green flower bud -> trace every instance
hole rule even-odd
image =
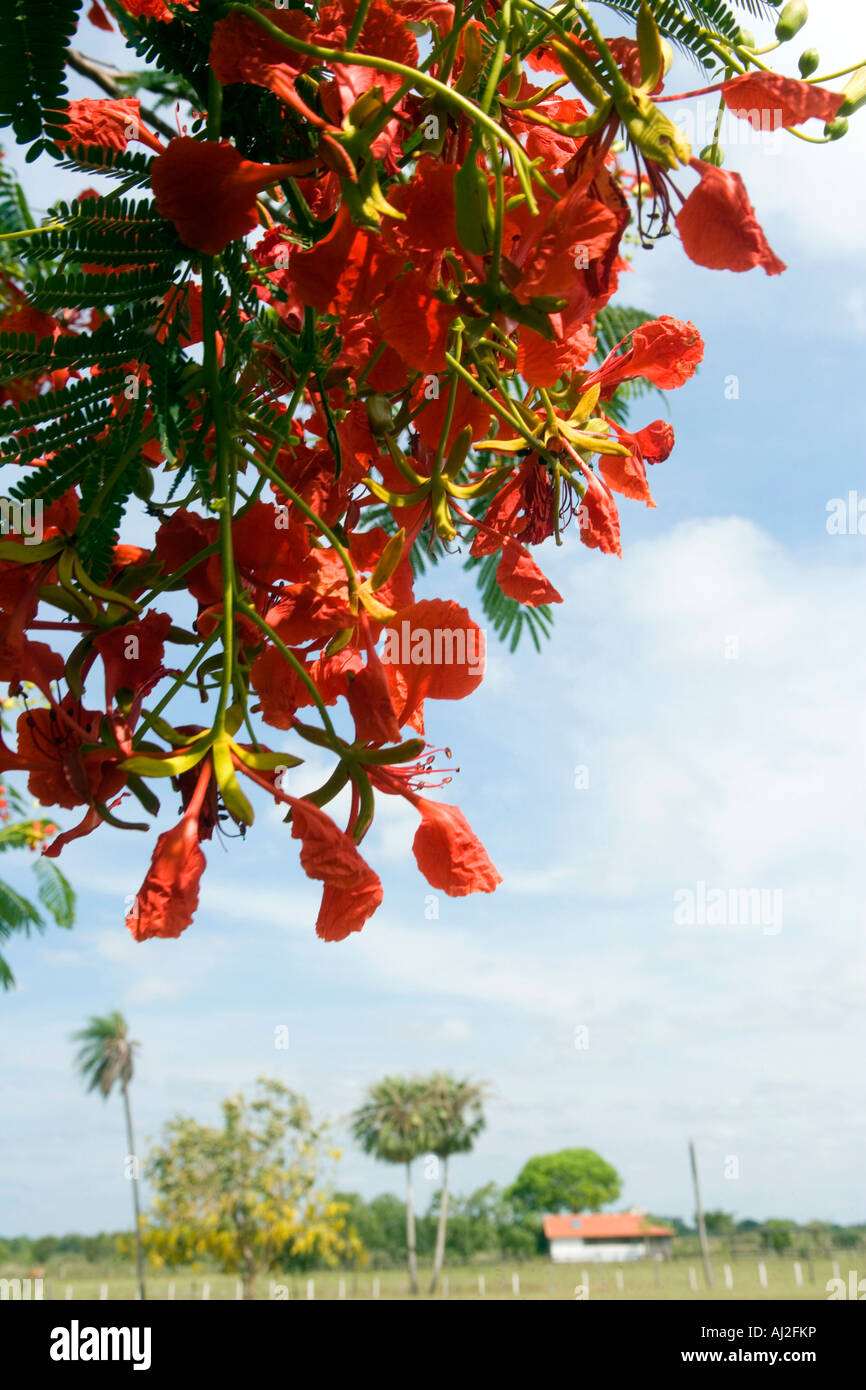
[[[737,44],[741,47],[752,50],[756,48],[757,42],[753,34],[746,28],[740,27],[738,31],[737,40]]]
[[[805,0],[789,0],[782,11],[775,27],[776,38],[781,42],[785,42],[791,39],[803,28],[809,17],[808,5]]]
[[[387,397],[378,394],[366,398],[366,412],[371,431],[375,435],[387,433],[393,430],[394,424],[390,403]]]
[[[848,117],[866,103],[866,66],[858,69],[851,77],[843,89],[844,101],[840,107],[837,116]]]
[[[142,463],[132,489],[135,496],[146,502],[152,498],[154,491],[154,476],[153,469],[146,463]]]
[[[798,61],[798,65],[801,76],[805,79],[812,75],[818,68],[820,64],[820,59],[818,51],[815,47],[803,51],[800,56]]]
[[[719,167],[723,165],[725,158],[724,152],[718,145],[707,145],[700,153],[699,158],[703,161]]]
[[[847,133],[849,126],[848,119],[837,117],[835,120],[825,125],[824,132],[825,136],[831,140],[836,140],[842,137]]]

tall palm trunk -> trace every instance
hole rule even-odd
[[[449,1194],[448,1189],[448,1159],[446,1155],[443,1159],[443,1167],[442,1188],[431,1284],[430,1289],[431,1294],[435,1293],[444,1262],[447,1226],[447,1218]]]
[[[137,1275],[140,1297],[143,1302],[146,1298],[143,1256],[140,1225],[140,1209],[137,1165],[128,1088],[124,1081],[122,1089],[125,1111],[128,1142],[128,1153],[133,1160],[132,1183],[135,1229]]]
[[[407,1244],[410,1293],[414,1295],[418,1293],[415,1220],[411,1175],[411,1163],[407,1162],[406,1167],[407,1182],[406,1215]]]

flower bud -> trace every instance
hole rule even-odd
[[[837,112],[837,117],[848,117],[866,103],[866,66],[858,69],[851,77],[843,89],[844,101]]]
[[[377,394],[366,398],[366,412],[371,431],[374,435],[388,433],[393,430],[394,425],[390,402],[387,397]]]
[[[757,42],[751,31],[741,26],[738,31],[737,40],[738,46],[746,49],[755,50]]]
[[[824,128],[824,136],[831,140],[836,140],[842,137],[847,133],[849,126],[848,119],[838,117],[833,121],[826,124]]]
[[[808,6],[805,0],[789,0],[782,11],[775,27],[776,38],[781,42],[785,42],[793,38],[804,26],[809,16]]]
[[[820,64],[820,59],[818,50],[814,47],[803,51],[798,60],[798,65],[801,76],[805,79],[812,75],[818,68]]]
[[[152,468],[143,462],[133,485],[133,494],[141,500],[147,502],[152,498],[154,490],[154,476]]]
[[[699,158],[705,162],[720,167],[723,165],[725,158],[724,151],[717,145],[708,145],[700,153]]]

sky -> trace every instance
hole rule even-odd
[[[166,1118],[178,1112],[215,1122],[221,1098],[267,1075],[281,1078],[341,1127],[369,1084],[386,1073],[442,1070],[489,1081],[488,1124],[473,1154],[453,1160],[456,1191],[511,1181],[529,1156],[571,1146],[597,1149],[624,1177],[620,1206],[691,1217],[687,1140],[696,1140],[705,1205],[749,1217],[866,1221],[861,1177],[864,1138],[864,815],[866,535],[828,531],[834,500],[865,497],[864,428],[866,121],[854,121],[846,139],[820,149],[783,135],[730,144],[727,166],[742,172],[771,245],[789,266],[785,275],[714,273],[689,264],[673,236],[635,259],[618,300],[695,322],[708,344],[700,374],[669,400],[678,446],[650,476],[657,510],[622,502],[623,559],[588,552],[571,532],[535,555],[565,598],[544,654],[490,648],[486,678],[470,700],[428,707],[428,738],[452,749],[461,773],[449,788],[505,878],[496,895],[435,898],[411,858],[414,812],[383,803],[363,851],[384,880],[385,903],[360,936],[325,945],[313,933],[319,892],[301,873],[288,829],[264,803],[247,842],[212,843],[198,918],[178,941],[133,943],[123,915],[146,870],[152,838],[104,829],[64,851],[62,866],[78,891],[78,925],[9,948],[19,987],[0,1002],[0,1235],[117,1229],[129,1224],[122,1105],[86,1095],[73,1073],[70,1034],[91,1015],[121,1008],[141,1044],[132,1096],[140,1148],[157,1140]],[[866,56],[866,15],[857,0],[815,0],[809,26],[787,50],[792,73],[800,47],[818,46],[827,72]],[[360,1155],[346,1135],[338,1186],[367,1194],[400,1189],[401,1174]],[[474,590],[455,557],[418,590],[457,597],[477,614]],[[35,167],[26,174],[36,207],[68,193]],[[750,925],[738,925],[736,894],[760,893]],[[635,428],[665,412],[661,400],[636,404]],[[88,31],[77,40],[85,52],[107,54],[106,39]],[[419,1166],[416,1183],[422,1208],[437,1185]],[[7,875],[24,888],[27,863]]]

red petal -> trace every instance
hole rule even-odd
[[[816,118],[826,122],[834,120],[844,99],[843,95],[806,82],[770,72],[748,72],[740,75],[725,83],[722,88],[728,108],[733,115],[748,120],[755,130],[773,130],[795,126],[811,118]]]
[[[543,604],[564,602],[562,597],[539,568],[526,548],[510,538],[506,538],[496,575],[499,586],[506,595],[527,606],[536,607]]]
[[[780,274],[786,267],[771,249],[759,224],[741,176],[696,159],[691,164],[700,173],[701,181],[688,198],[675,219],[686,254],[696,263],[709,268],[743,272],[757,266],[763,267],[768,275]]]
[[[482,844],[469,825],[459,808],[451,805],[418,798],[415,803],[421,814],[422,819],[413,841],[413,849],[419,868],[432,886],[453,897],[464,896],[476,891],[493,892],[502,880]]]

